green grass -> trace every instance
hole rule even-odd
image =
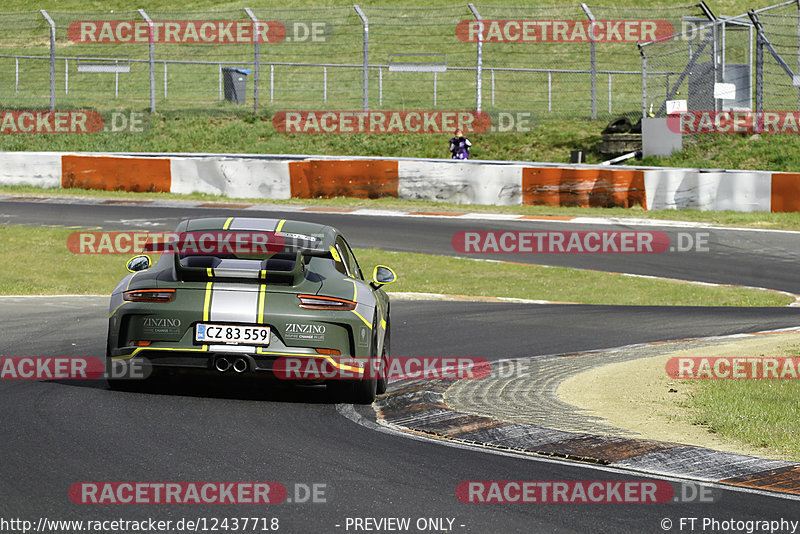
[[[710,432],[758,447],[768,448],[794,458],[800,458],[800,406],[797,401],[800,396],[800,383],[796,380],[706,380],[695,389],[690,403],[696,414],[694,423],[705,426]]]
[[[328,69],[328,102],[322,102],[322,73],[319,67],[276,67],[274,103],[269,103],[269,68],[261,69],[261,104],[258,117],[252,116],[252,107],[218,102],[218,65],[169,65],[167,98],[163,97],[163,65],[158,65],[156,76],[157,115],[152,116],[144,133],[129,133],[0,135],[0,151],[224,152],[228,153],[315,154],[447,158],[447,135],[288,135],[275,132],[270,119],[276,111],[290,109],[361,109],[361,82],[359,69]],[[582,74],[552,74],[552,111],[548,111],[546,74],[496,71],[496,103],[491,105],[490,71],[491,67],[587,68],[587,47],[581,44],[502,45],[488,42],[484,48],[484,110],[531,112],[535,118],[533,130],[523,133],[483,133],[471,135],[474,159],[568,162],[571,150],[591,151],[608,119],[623,114],[636,117],[641,111],[641,80],[639,75],[613,75],[612,112],[608,114],[606,76],[598,76],[598,121],[587,120],[589,77]],[[329,61],[357,65],[361,62],[360,21],[347,0],[256,1],[182,0],[143,0],[135,5],[166,17],[244,19],[242,6],[252,7],[260,17],[281,20],[328,21],[336,28],[330,43],[280,43],[264,47],[262,61]],[[364,7],[371,19],[370,62],[385,63],[391,53],[447,52],[449,66],[473,66],[475,61],[475,44],[459,42],[452,27],[470,14],[465,5],[446,0],[377,0]],[[37,9],[50,9],[57,22],[58,55],[125,55],[147,57],[145,45],[95,45],[69,42],[65,28],[76,19],[137,18],[131,4],[122,0],[45,0],[34,5],[27,0],[8,0],[0,10],[0,53],[48,54],[47,27]],[[669,158],[646,158],[645,165],[795,171],[800,163],[800,137],[788,135],[764,135],[759,138],[737,135],[712,135]],[[473,109],[475,84],[474,74],[452,69],[440,74],[438,106],[433,107],[431,73],[383,73],[384,103],[378,106],[378,75],[375,68],[370,73],[370,109]],[[68,95],[62,60],[56,67],[57,107],[61,109],[92,108],[103,111],[146,112],[149,108],[149,78],[146,64],[133,64],[131,73],[121,74],[119,99],[113,99],[114,79],[112,74],[78,73],[71,63]],[[49,98],[48,69],[45,62],[21,61],[20,88],[16,94],[12,77],[0,85],[3,109],[47,108]],[[252,61],[251,45],[158,45],[156,59],[200,59],[232,63]],[[673,3],[618,0],[610,7],[593,7],[598,18],[640,16],[644,7],[651,19],[695,12],[693,6],[675,10]],[[597,45],[598,68],[637,71],[642,61],[635,45]],[[577,1],[559,9],[545,6],[514,8],[478,4],[485,18],[508,18],[561,13],[561,18],[582,17]],[[771,1],[726,0],[708,3],[714,13],[731,15],[770,5]],[[780,97],[767,103],[773,110],[796,107],[796,92],[783,90]],[[13,60],[0,58],[0,67],[11,72],[15,68]],[[589,151],[587,162],[596,163],[606,158]],[[659,88],[664,84],[653,78],[647,86]],[[653,68],[675,67],[656,61]],[[183,14],[164,14],[165,10],[183,10]],[[247,96],[252,99],[252,79]]]
[[[0,150],[134,151],[291,153],[420,157],[447,157],[445,135],[287,135],[274,132],[270,119],[276,111],[303,109],[361,109],[361,71],[357,68],[328,68],[328,101],[322,102],[322,68],[275,66],[275,102],[269,100],[270,75],[267,67],[262,68],[260,118],[251,117],[252,105],[239,106],[218,102],[218,65],[169,65],[165,97],[163,64],[156,67],[156,113],[147,131],[140,134],[44,135],[0,135]],[[612,111],[608,112],[606,74],[598,75],[598,121],[584,120],[590,115],[588,74],[553,73],[549,83],[546,73],[494,72],[496,89],[491,89],[492,67],[587,69],[589,47],[580,43],[541,43],[526,45],[484,44],[484,110],[533,113],[536,125],[531,132],[473,134],[474,159],[568,162],[570,150],[590,150],[610,117],[641,114],[641,76],[613,74]],[[383,104],[379,104],[377,68],[370,71],[370,109],[473,109],[476,85],[474,73],[455,69],[475,65],[475,44],[458,41],[453,30],[458,21],[471,18],[466,5],[444,0],[379,0],[363,6],[370,19],[370,63],[385,64],[392,53],[446,53],[449,70],[438,75],[438,106],[433,105],[431,73],[383,73]],[[244,19],[243,6],[252,7],[261,19],[284,21],[326,21],[335,29],[326,43],[277,42],[263,47],[262,62],[325,62],[353,65],[361,63],[361,25],[350,2],[339,0],[230,1],[143,0],[135,5],[153,13],[155,18]],[[66,29],[74,20],[138,19],[129,1],[46,0],[33,6],[28,0],[8,0],[0,10],[0,54],[48,55],[47,25],[36,9],[48,9],[57,22],[57,56],[93,55],[147,57],[146,47],[139,44],[90,44],[70,42]],[[114,75],[78,72],[71,62],[68,93],[63,59],[56,67],[57,106],[61,109],[94,108],[103,111],[144,111],[149,109],[149,79],[147,63],[132,63],[131,72],[120,75],[119,99],[114,98]],[[747,144],[736,136],[714,136],[703,145],[669,159],[650,158],[647,164],[788,170],[797,169],[797,141],[787,135]],[[49,101],[49,71],[45,61],[21,60],[18,94],[12,79],[0,84],[0,96],[4,109],[45,108]],[[156,44],[156,60],[200,59],[229,65],[252,61],[251,45],[190,45]],[[617,0],[612,7],[592,6],[598,18],[639,17],[646,6],[649,18],[680,19],[680,15],[699,14],[695,7],[678,8],[666,2],[650,3],[643,0]],[[551,6],[501,7],[479,4],[485,18],[583,18],[578,2]],[[634,44],[597,44],[598,69],[639,71],[642,59]],[[710,2],[714,13],[741,14],[755,5],[745,0]],[[0,68],[12,71],[15,67],[13,59],[0,58]],[[662,84],[654,78],[649,83],[656,101]],[[796,105],[796,95],[790,91],[784,107]],[[655,61],[656,70],[676,67]],[[588,163],[604,158],[590,153]],[[546,93],[551,82],[550,105]]]
[[[189,152],[326,155],[392,157],[446,158],[448,136],[432,134],[287,134],[276,132],[268,115],[254,117],[243,110],[227,111],[194,110],[190,113],[174,111],[145,116],[145,131],[139,133],[49,134],[0,135],[0,150],[9,151],[162,152]],[[800,136],[785,134],[765,134],[758,136],[735,134],[705,135],[678,153],[666,158],[649,157],[639,162],[632,160],[631,165],[740,169],[796,172],[800,165]],[[569,162],[571,150],[587,150],[587,163],[598,163],[606,158],[590,151],[601,138],[600,133],[607,121],[603,120],[562,119],[558,121],[537,120],[532,131],[525,133],[488,132],[470,135],[473,144],[472,159],[532,162]]]
[[[357,252],[360,261],[371,271],[374,265],[381,263],[389,265],[398,273],[399,281],[391,286],[389,291],[413,291],[482,296],[494,296],[593,304],[626,305],[749,306],[777,306],[789,304],[792,299],[777,294],[729,287],[711,287],[670,281],[628,277],[616,274],[567,268],[479,262],[474,260],[421,254],[389,252],[374,250],[361,250]]]
[[[505,213],[536,216],[601,217],[638,218],[689,221],[731,226],[769,229],[800,230],[800,213],[768,213],[764,212],[748,213],[729,211],[667,210],[645,211],[639,207],[629,208],[582,208],[572,207],[465,205],[440,202],[402,200],[394,198],[370,199],[349,198],[268,200],[262,199],[235,199],[214,195],[195,193],[185,195],[166,193],[140,193],[75,189],[43,189],[30,186],[0,186],[0,195],[40,197],[78,197],[173,201],[253,203],[267,205],[306,206],[351,209],[359,208],[410,211]]]
[[[64,11],[75,10],[79,11],[132,9],[132,3],[127,0],[42,0],[34,4],[29,0],[5,0],[2,11],[33,11],[37,9],[43,9]],[[216,9],[250,7],[255,8],[275,7],[279,6],[308,7],[352,6],[353,2],[349,0],[278,0],[241,0],[231,1],[209,0],[200,0],[190,3],[195,9]],[[748,9],[767,6],[776,2],[740,0],[712,0],[707,3],[715,13],[731,14],[744,12]],[[369,6],[438,6],[436,7],[463,5],[467,3],[450,0],[371,0]],[[186,9],[188,3],[184,0],[137,0],[134,7],[155,10],[165,10]],[[674,6],[675,3],[666,1],[646,2],[642,0],[616,0],[612,2],[604,2],[600,5],[612,5],[620,7],[665,6]],[[573,5],[569,2],[562,2],[557,5]],[[687,5],[692,2],[684,2],[677,5]]]
[[[696,142],[689,144],[681,151],[667,158],[649,157],[642,160],[641,165],[705,168],[744,169],[774,171],[796,172],[800,167],[800,136],[791,134],[768,134],[754,135],[742,134],[718,135],[702,135]]]
[[[421,254],[387,252],[376,250],[356,250],[363,272],[370,273],[376,264],[388,264],[398,273],[399,281],[389,288],[394,291],[428,292],[465,295],[510,297],[597,304],[732,306],[784,306],[793,299],[776,293],[749,289],[705,286],[668,281],[626,277],[621,275],[576,269],[493,263]],[[126,273],[124,266],[127,257],[116,255],[77,255],[67,251],[66,242],[72,230],[0,225],[0,242],[2,246],[3,267],[0,271],[0,294],[107,294]]]
[[[276,132],[269,116],[254,117],[240,110],[235,116],[222,115],[216,116],[211,112],[198,110],[190,114],[183,112],[168,112],[152,117],[145,131],[140,133],[50,134],[0,135],[0,150],[13,151],[182,152],[250,153],[263,154],[312,154],[407,157],[447,158],[449,135],[383,134],[287,134]],[[599,141],[605,122],[572,119],[559,122],[557,128],[542,126],[529,133],[486,133],[470,135],[474,145],[472,159],[569,162],[570,151],[587,147]]]

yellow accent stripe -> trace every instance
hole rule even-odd
[[[266,270],[261,270],[260,273],[260,277],[261,279],[265,279],[266,277]]]
[[[266,291],[266,285],[261,283],[259,290],[258,311],[258,315],[257,320],[258,324],[264,324],[264,311]]]
[[[109,314],[109,318],[113,316],[121,307],[129,302],[130,301],[124,301],[119,305]]]
[[[134,272],[130,277],[126,286],[125,291],[129,290],[131,283],[133,279],[138,273],[139,272]],[[109,318],[112,317],[117,310],[124,305],[130,301],[123,301],[120,305],[115,308],[109,315]]]
[[[126,292],[130,287],[130,285],[133,279],[138,273],[139,272],[134,272],[129,279],[128,283],[126,287]]]
[[[384,331],[386,328],[386,321],[383,319],[381,319],[381,327]]]
[[[335,262],[340,262],[342,261],[340,256],[339,256],[338,252],[335,247],[331,246],[329,246],[329,250]]]
[[[207,276],[210,278],[214,277],[213,276],[213,268],[209,268],[211,267],[207,268]]]
[[[134,350],[131,354],[112,357],[112,361],[117,361],[131,359],[136,356],[139,352],[144,351],[173,351],[196,352],[201,352],[208,351],[208,345],[204,345],[200,348],[169,348],[147,347],[141,347]]]
[[[268,355],[287,356],[304,357],[325,359],[337,368],[356,372],[363,373],[365,369],[354,367],[344,364],[340,364],[334,360],[331,356],[327,355],[313,354],[304,354],[269,351],[264,351],[259,347],[257,350],[257,354]]]
[[[354,286],[353,302],[357,302],[357,285],[356,281],[348,278],[343,279],[346,281],[352,282]],[[361,319],[371,330],[372,328],[372,324],[356,311],[351,309],[351,312]]]
[[[286,221],[287,220],[283,219],[281,220],[280,220],[277,226],[275,231],[278,232],[280,232],[283,226]]]
[[[230,225],[232,222],[234,218],[235,217],[229,217],[226,221],[223,226],[223,230],[228,230]]]
[[[207,282],[206,287],[204,299],[203,317],[203,321],[208,321],[210,314],[210,306],[212,291],[213,282]]]
[[[357,312],[354,310],[352,310],[352,314],[353,313],[358,317],[371,329],[372,329],[372,324],[368,321],[362,316]]]
[[[354,367],[336,362],[330,355],[308,354],[303,354],[267,351],[262,351],[259,347],[256,353],[267,355],[278,355],[287,356],[306,357],[321,358],[326,360],[336,367],[340,369],[363,373],[364,369]],[[117,361],[131,359],[136,356],[139,352],[146,351],[170,351],[199,352],[208,351],[208,346],[203,344],[202,348],[170,348],[142,347],[135,349],[131,354],[112,357],[112,361]]]

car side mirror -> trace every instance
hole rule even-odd
[[[130,272],[136,272],[140,271],[145,270],[151,267],[151,261],[148,255],[137,255],[129,260],[126,265],[127,270]]]
[[[390,267],[379,265],[374,268],[371,285],[376,289],[382,286],[396,282],[398,276]]]

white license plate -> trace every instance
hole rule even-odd
[[[196,325],[195,330],[195,341],[209,343],[210,342],[232,344],[259,345],[268,345],[270,337],[270,327],[216,324],[207,324],[201,323]]]

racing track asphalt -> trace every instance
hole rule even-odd
[[[708,252],[669,252],[651,254],[470,254],[474,257],[688,279],[705,282],[756,286],[800,293],[800,279],[796,274],[800,256],[800,232],[759,232],[747,230],[678,228],[653,226],[565,224],[553,221],[503,221],[455,219],[451,217],[423,218],[380,216],[356,216],[339,213],[322,213],[252,208],[233,212],[229,209],[184,207],[192,204],[176,202],[169,206],[141,204],[133,205],[100,199],[89,200],[89,205],[56,200],[44,202],[3,200],[0,196],[0,223],[15,224],[101,227],[105,230],[123,230],[144,229],[156,231],[172,231],[181,218],[212,216],[237,216],[291,218],[328,224],[339,228],[356,248],[377,248],[395,251],[464,256],[454,251],[451,241],[456,232],[470,230],[533,230],[540,231],[569,230],[645,230],[662,231],[668,234],[673,245],[677,243],[677,233],[708,233]]]
[[[714,503],[627,505],[463,504],[454,497],[457,483],[468,480],[641,480],[642,476],[588,466],[446,446],[366,429],[341,416],[320,388],[266,388],[192,381],[149,393],[129,393],[106,390],[104,382],[0,381],[4,436],[0,443],[0,517],[72,519],[279,516],[283,532],[345,532],[345,517],[455,517],[455,532],[662,532],[661,519],[681,517],[709,517],[747,520],[800,519],[798,501],[724,488],[713,488]],[[799,326],[800,310],[793,308],[721,308],[534,305],[499,303],[427,302],[395,301],[392,306],[394,356],[467,355],[496,359],[586,350],[643,342]],[[325,483],[327,503],[267,506],[79,506],[68,501],[67,490],[75,481],[277,481],[291,489],[295,483]],[[0,356],[103,356],[107,299],[94,297],[38,297],[19,299],[0,297]],[[702,266],[731,263],[729,255],[750,238],[776,263],[759,267],[756,254],[744,255],[751,267],[728,265],[728,276],[748,283],[799,292],[790,264],[797,247],[789,247],[795,235],[712,232],[725,249],[712,261],[705,255],[683,255],[679,277],[711,276]],[[436,251],[464,221],[420,220],[291,213],[294,217],[328,221],[344,230],[357,248],[392,243],[395,249]],[[92,210],[51,204],[1,202],[0,213],[10,223],[95,225],[115,230],[107,220],[165,218],[170,230],[177,218],[210,212],[103,206]],[[641,262],[616,262],[607,257],[611,270],[649,267]],[[520,226],[473,221],[476,228]],[[654,265],[646,274],[665,274]]]

